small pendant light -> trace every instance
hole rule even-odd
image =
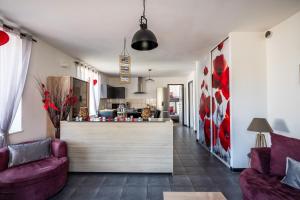
[[[146,51],[151,50],[157,47],[158,45],[156,37],[153,32],[148,29],[147,28],[147,19],[145,16],[145,0],[143,0],[143,14],[140,19],[140,30],[137,31],[134,35],[132,39],[132,42],[131,47],[134,49],[141,51]]]
[[[146,82],[149,81],[153,82],[155,80],[151,78],[150,74],[152,70],[153,69],[148,69],[148,78],[145,80]]]

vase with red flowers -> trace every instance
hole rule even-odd
[[[77,97],[73,96],[73,92],[72,89],[68,89],[70,90],[64,92],[60,85],[58,84],[54,87],[55,89],[51,88],[51,90],[47,88],[47,86],[43,83],[41,81],[37,81],[39,86],[38,88],[42,98],[43,106],[43,107],[46,111],[55,129],[55,138],[60,138],[60,121],[68,120],[67,119],[73,105],[75,105],[77,101]]]

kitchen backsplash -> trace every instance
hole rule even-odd
[[[128,101],[130,105],[130,108],[143,108],[147,106],[148,105],[155,107],[156,107],[156,98],[148,98],[146,99],[101,99],[100,102],[100,109],[111,108],[112,108],[112,104],[119,104],[121,103],[126,104]]]

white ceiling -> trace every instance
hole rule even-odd
[[[22,26],[38,37],[46,41],[70,55],[94,66],[104,72],[114,74],[118,73],[118,56],[122,49],[124,36],[128,41],[128,50],[132,57],[132,72],[136,75],[146,75],[148,68],[153,68],[153,76],[174,76],[186,74],[189,70],[193,69],[195,61],[199,59],[201,55],[208,52],[211,47],[224,38],[232,31],[265,31],[292,15],[300,10],[300,0],[147,0],[146,5],[146,17],[148,17],[148,26],[157,36],[159,45],[157,49],[146,52],[140,52],[132,49],[130,45],[133,34],[139,29],[138,21],[142,11],[142,0],[87,0],[83,1],[65,0],[52,0],[48,1],[34,0],[0,0],[0,15]]]

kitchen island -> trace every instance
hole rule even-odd
[[[67,142],[68,146],[68,153],[70,161],[70,172],[128,172],[139,173],[143,172],[148,173],[173,173],[173,122],[169,119],[163,119],[144,122],[85,122],[61,121],[61,139]]]

